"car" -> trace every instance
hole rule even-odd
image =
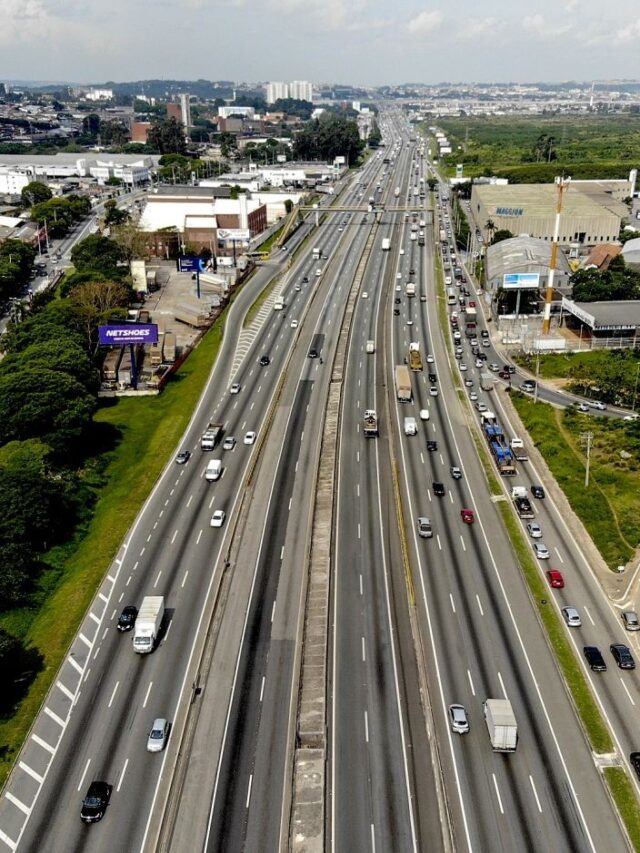
[[[582,624],[580,614],[576,607],[572,606],[564,606],[561,611],[564,619],[568,627],[581,627]]]
[[[546,545],[540,542],[536,542],[533,546],[534,552],[536,557],[541,560],[544,559],[549,559],[550,555],[549,551]]]
[[[465,381],[465,386],[470,388],[473,387],[474,383],[472,379],[470,378],[466,378]]]
[[[468,733],[470,729],[469,722],[466,710],[461,704],[451,704],[448,709],[448,715],[451,728],[453,732],[460,734]]]
[[[438,391],[438,387],[434,385],[432,385],[429,390],[429,394],[433,397],[437,397],[439,392]]]
[[[419,517],[417,521],[418,531],[419,536],[426,538],[432,538],[433,535],[431,522],[429,518],[425,517]]]
[[[233,436],[227,436],[224,440],[222,446],[222,450],[231,450],[235,447],[236,441]]]
[[[506,380],[510,380],[510,375],[508,371],[504,370],[499,370],[498,375],[501,379]]]
[[[232,396],[239,393],[241,389],[241,385],[238,383],[233,383],[230,387],[229,392]]]
[[[480,361],[485,362],[487,359],[487,355],[484,353],[480,352],[477,357]]]
[[[474,513],[471,509],[465,508],[460,511],[462,522],[468,524],[473,524],[475,519],[474,518]]]
[[[397,292],[401,292],[402,289],[400,285],[396,285],[395,290]]]
[[[294,329],[298,327],[298,320],[296,319],[292,319],[290,325],[290,327]]]
[[[476,410],[481,413],[487,411],[487,407],[485,403],[481,401],[478,401],[475,405]]]
[[[621,615],[622,621],[623,619],[624,626],[627,631],[635,631],[640,630],[640,621],[637,613],[634,611],[628,610],[630,611],[623,611]]]
[[[622,420],[624,421],[631,422],[638,420],[639,416],[636,414],[630,414],[623,416]]]
[[[393,311],[394,316],[398,316],[400,314],[400,310],[398,308],[394,308]]]
[[[428,375],[428,379],[431,384],[436,384],[438,380],[437,378],[437,374],[433,372],[429,372]]]
[[[396,278],[399,279],[403,278],[402,277],[402,272],[399,271],[397,274]]]
[[[539,523],[534,521],[527,524],[527,531],[530,537],[534,539],[538,539],[542,537],[542,531]]]
[[[605,672],[607,669],[606,663],[599,648],[595,646],[583,646],[583,653],[592,671],[599,672]]]
[[[460,371],[463,372],[467,371],[467,366],[465,362],[460,362],[459,367]]]
[[[607,405],[600,401],[592,401],[590,405],[591,405],[591,407],[597,410],[603,411],[607,409]]]
[[[486,348],[490,347],[490,340],[487,338],[483,338],[482,341],[482,346]]]
[[[407,319],[406,321],[406,325],[411,326],[413,325],[413,320],[411,319]]]
[[[93,823],[101,820],[109,803],[112,790],[112,786],[103,781],[94,781],[90,784],[82,804],[80,817],[83,822],[88,823]]]
[[[520,390],[526,393],[534,393],[536,386],[534,382],[529,380],[525,380],[520,386]]]
[[[477,338],[471,338],[469,343],[472,347],[476,347],[478,346],[478,342]]]
[[[300,292],[301,291],[301,287],[300,284],[296,284],[294,287],[294,291],[296,292]]]
[[[175,460],[177,464],[182,465],[186,464],[191,456],[191,452],[187,450],[181,450],[177,455]]]
[[[309,282],[309,278],[308,276],[304,276],[302,280],[303,283],[307,283]]]
[[[640,752],[635,752],[630,753],[629,758],[630,763],[639,779],[640,779]]]
[[[409,271],[409,276],[411,277],[415,276],[416,272],[414,268],[411,268]]]
[[[341,226],[338,227],[338,232],[343,232],[343,227]]]
[[[153,723],[147,739],[147,751],[153,753],[162,751],[166,745],[169,728],[168,721],[164,718],[156,718]]]
[[[255,441],[256,437],[256,433],[253,431],[249,431],[245,433],[243,441],[244,445],[253,445]]]
[[[478,357],[477,357],[475,361],[475,367],[478,368],[482,369],[484,365],[482,360]]]
[[[454,354],[456,360],[461,360],[463,355],[463,351],[462,348],[457,348]]]
[[[625,645],[621,643],[612,643],[610,646],[610,650],[619,669],[635,669],[635,661],[629,648]]]
[[[313,359],[317,358],[319,357],[319,353],[315,348],[311,348],[308,352],[308,358]]]
[[[421,295],[420,293],[420,301],[422,302],[426,302],[426,294],[422,293]],[[629,420],[631,420],[634,418],[632,418],[629,416],[623,419]]]
[[[401,303],[401,299],[398,297],[397,296],[394,300],[395,305],[396,304],[400,304]]]
[[[489,334],[488,330],[484,329],[480,332],[482,338],[488,338],[489,336]]]
[[[501,369],[500,368],[498,364],[493,362],[488,365],[489,370],[493,372],[497,372]]]
[[[368,298],[368,292],[364,291],[363,291],[361,295],[361,298],[365,299]]]
[[[122,610],[118,619],[117,626],[117,630],[123,632],[130,631],[134,626],[137,615],[137,608],[132,605],[127,605]]]
[[[550,587],[559,589],[564,588],[565,582],[562,574],[559,570],[555,569],[549,569],[546,574],[549,581]]]
[[[210,526],[219,528],[223,526],[226,518],[226,514],[224,510],[215,510],[211,518]]]
[[[427,450],[431,452],[437,451],[438,449],[437,441],[433,440],[427,440]]]
[[[537,499],[545,499],[545,492],[544,488],[540,485],[532,485],[530,486],[532,496]]]
[[[445,488],[443,483],[434,481],[433,484],[433,489],[434,495],[441,497],[445,495]]]
[[[405,252],[404,248],[400,248],[399,253],[400,255],[404,255],[405,253]]]
[[[259,364],[262,366],[268,366],[270,363],[270,357],[267,355],[263,355],[260,357]]]
[[[473,391],[472,391],[469,396],[469,399],[474,402],[475,402],[478,400],[478,396],[477,392]]]
[[[577,406],[577,410],[582,413],[589,413],[590,409],[589,406],[585,403],[581,403]]]
[[[461,470],[459,466],[451,466],[450,468],[450,472],[452,477],[457,480],[462,478],[462,474]]]
[[[422,421],[428,421],[430,418],[430,414],[428,409],[421,409],[419,413],[419,416]]]

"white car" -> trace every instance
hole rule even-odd
[[[532,539],[537,539],[542,538],[542,531],[540,526],[538,522],[532,522],[527,524],[527,531],[529,535]]]
[[[486,348],[490,347],[490,340],[487,338],[483,338],[482,341],[482,346]]]
[[[549,559],[550,555],[549,551],[547,547],[544,543],[540,542],[536,542],[533,547],[535,554],[538,559]]]
[[[436,386],[431,386],[429,392],[430,396],[435,397],[437,397],[439,392],[438,391],[438,387]]]
[[[298,284],[297,283],[294,287],[294,289],[296,292],[300,292],[301,290],[301,286]]]
[[[482,368],[484,365],[484,363],[482,359],[476,359],[475,363],[475,367],[478,368]]]
[[[290,327],[295,329],[296,328],[298,327],[298,323],[297,319],[292,319],[290,325]]]
[[[428,421],[430,417],[429,410],[427,409],[421,409],[419,415],[421,420],[424,421]]]
[[[397,292],[401,292],[402,289],[400,285],[396,285],[395,289],[396,291]]]
[[[234,395],[239,393],[241,389],[241,385],[238,383],[234,383],[230,386],[229,393],[233,395]]]
[[[460,371],[464,372],[465,371],[467,370],[467,366],[466,363],[462,362],[460,362],[459,367]]]
[[[402,277],[402,272],[399,271],[397,274],[396,278],[399,279],[403,278]]]
[[[253,445],[255,441],[256,437],[256,433],[253,431],[247,431],[242,442],[246,445]]]
[[[426,358],[427,363],[434,363],[434,359],[433,355],[429,354],[428,354]]]
[[[590,411],[589,406],[585,403],[580,403],[577,408],[580,412],[584,413],[588,413]]]
[[[632,422],[638,420],[639,415],[633,414],[628,414],[630,415],[626,415],[622,418],[624,422],[625,421]]]
[[[592,401],[591,403],[591,407],[595,409],[603,411],[606,410],[607,406],[603,402],[599,401]]]
[[[366,299],[364,298],[368,298],[368,294],[365,290],[365,292],[362,292],[361,298]]]
[[[224,440],[222,446],[222,450],[233,450],[235,446],[236,442],[235,438],[232,436],[227,436]]]
[[[211,518],[210,526],[219,528],[223,526],[224,522],[225,522],[226,514],[224,510],[215,510]]]
[[[481,401],[480,401],[475,404],[475,406],[476,410],[481,413],[487,411],[487,407],[485,403]]]
[[[476,392],[474,391],[472,391],[469,396],[471,401],[475,402],[478,400],[478,396]]]

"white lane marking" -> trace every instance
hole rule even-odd
[[[80,791],[83,785],[84,779],[88,770],[91,760],[89,757],[86,764],[83,772],[81,776],[79,784],[77,790]]]
[[[124,585],[128,586],[131,581],[132,577],[131,574],[127,579],[126,584]]]
[[[115,697],[117,690],[119,686],[119,681],[117,681],[115,685],[108,704],[109,709],[111,707]]]
[[[507,692],[500,672],[498,670],[497,676],[503,693],[503,696],[506,700],[508,697]]]
[[[59,681],[56,681],[56,685],[67,698],[73,701],[74,695],[67,687]]]
[[[276,600],[274,600],[272,608],[271,621],[272,624],[274,620],[274,618],[276,607]]]
[[[181,588],[184,588],[189,572],[188,568],[185,572],[181,585]]]
[[[100,624],[100,618],[96,616],[93,612],[90,612],[89,614],[90,618],[94,620],[97,624]]]
[[[358,450],[356,453],[356,460],[359,464],[360,458],[360,454]]]
[[[5,797],[8,801],[12,803],[29,818],[31,812],[31,808],[27,806],[10,792],[6,792]]]
[[[464,536],[460,535],[460,539],[463,550],[466,552],[466,548],[463,537]]]
[[[564,561],[557,547],[554,546],[554,549],[561,563],[564,563]]]
[[[142,708],[146,708],[146,707],[152,687],[153,683],[153,681],[151,681],[148,686],[142,706]]]
[[[476,695],[476,694],[472,678],[471,673],[469,669],[467,669],[467,673],[471,691],[474,696]]]
[[[186,505],[186,507],[187,509],[190,505],[192,501],[193,497],[193,495],[190,495]]]
[[[262,678],[260,692],[259,698],[259,702],[262,703],[263,699],[265,684],[266,680],[266,676],[263,676]]]
[[[451,593],[449,593],[450,601],[452,610],[455,614],[456,610],[455,605],[453,597]]]
[[[60,725],[60,727],[64,729],[67,723],[58,715],[54,712],[47,706],[45,706],[44,711],[50,718]]]
[[[365,739],[368,744],[369,741],[369,736],[368,717],[368,713],[365,709],[364,713],[365,733]]]
[[[439,535],[438,533],[436,536],[437,543],[438,543],[439,550],[442,550],[442,547]]]
[[[421,462],[424,466],[425,462],[424,456],[422,452],[420,452],[420,456]]]
[[[156,588],[160,579],[161,573],[162,575],[162,571],[161,569],[158,573],[156,580],[154,584],[154,588]]]
[[[587,615],[593,627],[595,627],[595,623],[591,615],[587,606],[586,605],[582,607],[584,611]]]
[[[370,825],[371,837],[371,853],[375,853],[376,849],[375,836],[375,826],[373,823]]]
[[[281,547],[280,560],[283,560],[285,550],[285,546],[283,544]]]
[[[366,656],[365,639],[363,635],[361,638],[361,647],[362,661],[365,662],[366,660]]]
[[[178,533],[178,529],[177,528],[174,532],[174,533],[171,540],[171,544],[174,544],[176,538]]]
[[[89,675],[91,671],[91,667],[89,667],[86,672],[83,679],[83,683],[85,683],[88,679]]]
[[[620,680],[623,687],[630,701],[633,706],[636,704],[631,695],[622,677],[620,677]]]
[[[125,761],[117,786],[116,791],[119,792],[121,788],[128,764],[129,759],[127,758]]]
[[[492,774],[493,782],[501,814],[505,815],[498,787],[497,780],[495,774]]]
[[[51,754],[55,754],[56,749],[49,744],[35,733],[31,735],[31,739],[37,744]]]
[[[132,571],[134,571],[138,568],[139,562],[140,561],[136,561],[133,567]]]
[[[93,657],[94,661],[96,659],[101,649],[101,646],[98,646]]]
[[[439,453],[441,464],[444,465],[444,461],[443,457],[441,453]]]
[[[529,775],[530,782],[536,802],[539,812],[542,813],[542,810],[539,798],[536,789],[533,779],[531,775]]]
[[[151,538],[151,532],[147,537],[147,543],[150,542]]]
[[[479,610],[481,615],[484,616],[484,614],[482,606],[478,595],[476,593],[476,599]]]
[[[360,497],[360,486],[358,482],[356,485],[357,497]]]
[[[211,499],[208,508],[211,509],[215,500],[215,494]]]
[[[450,501],[453,505],[454,502],[453,493],[449,490],[448,494],[450,499]]]
[[[363,593],[363,578],[361,573],[359,576],[359,588],[360,594],[362,597]]]
[[[253,775],[252,773],[249,778],[248,788],[247,793],[246,802],[246,806],[244,807],[248,808],[249,806],[251,794],[251,791]]]
[[[201,529],[198,534],[196,542],[198,545],[203,532],[203,529]]]
[[[118,608],[114,609],[111,618],[110,616],[110,621],[113,621],[117,613],[117,609]]]
[[[74,657],[70,655],[67,659],[70,664],[74,667],[79,674],[82,674],[83,670],[81,666],[77,662]]]
[[[358,524],[358,539],[362,538],[361,537],[361,526],[359,522]]]
[[[144,555],[146,548],[147,547],[143,547],[141,551],[139,556],[142,557]]]
[[[108,599],[104,594],[100,592],[98,596],[105,604],[108,603]]]
[[[291,511],[292,501],[292,496],[289,500],[288,506],[288,510],[289,512]]]

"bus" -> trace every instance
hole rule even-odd
[[[448,305],[455,305],[457,301],[455,289],[452,287],[447,287],[446,291],[447,297],[447,301]]]

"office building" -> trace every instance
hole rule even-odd
[[[286,99],[290,97],[288,84],[284,82],[271,82],[267,84],[266,91],[266,97],[267,103],[272,104],[281,99]]]

